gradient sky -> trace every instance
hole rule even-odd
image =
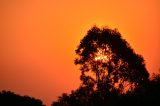
[[[160,58],[159,54],[160,50],[160,0],[0,0],[0,64],[0,90],[10,90],[22,95],[29,95],[43,100],[48,105],[64,92],[68,93],[72,90],[78,88],[80,83],[79,78],[80,72],[77,66],[74,65],[73,61],[75,57],[75,50],[80,41],[92,25],[96,24],[100,26],[106,25],[112,28],[118,28],[118,29],[122,35],[128,42],[135,51],[143,56],[145,60],[147,69],[150,73],[157,72],[160,68]]]

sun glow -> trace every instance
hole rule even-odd
[[[95,59],[94,57],[95,61],[107,62],[111,59],[112,55],[112,53],[108,45],[107,45],[102,49],[103,48],[98,48],[97,51],[98,51],[95,55]]]
[[[109,57],[107,55],[103,50],[99,50],[96,55],[95,60],[95,61],[108,62],[109,61]]]
[[[95,58],[95,61],[99,61],[106,62],[108,60],[107,55],[106,56],[102,50],[99,50]]]

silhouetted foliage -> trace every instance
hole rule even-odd
[[[52,106],[113,106],[117,105],[128,106],[139,106],[160,104],[158,101],[160,97],[160,74],[154,75],[150,81],[149,79],[149,75],[145,67],[144,58],[140,55],[135,53],[128,43],[122,38],[120,33],[115,29],[113,30],[106,27],[101,29],[95,26],[90,29],[86,35],[81,41],[79,45],[76,50],[76,54],[77,56],[75,60],[75,64],[80,66],[81,74],[80,79],[82,82],[79,88],[73,91],[69,94],[65,93],[57,99],[59,101],[53,102]]]
[[[38,99],[33,98],[28,96],[21,96],[9,91],[4,91],[0,92],[0,106],[46,106],[44,105],[43,105],[42,101]]]
[[[81,40],[80,44],[76,50],[77,58],[75,59],[75,63],[76,65],[80,65],[81,75],[80,79],[83,82],[82,85],[85,86],[92,84],[94,88],[100,91],[105,90],[104,92],[110,92],[116,90],[118,90],[119,93],[123,93],[126,88],[128,88],[128,90],[133,90],[135,87],[140,86],[149,81],[148,80],[149,75],[145,67],[145,64],[142,56],[135,53],[134,51],[126,41],[126,40],[122,39],[121,34],[115,29],[113,30],[106,27],[105,27],[101,29],[95,26],[90,29],[85,37]]]
[[[90,91],[88,88],[80,86],[77,90],[71,92],[71,94],[65,94],[65,93],[60,97],[59,98],[57,102],[53,102],[52,106],[117,106],[115,105],[124,106],[140,106],[157,105],[157,106],[160,104],[159,100],[160,96],[160,74],[152,76],[154,77],[146,84],[146,86],[142,86],[138,88],[132,92],[128,92],[123,94],[118,95],[118,94],[114,92],[109,92],[111,93],[105,96],[100,96],[97,91]]]

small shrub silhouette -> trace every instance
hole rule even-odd
[[[42,101],[38,99],[32,98],[34,97],[25,96],[21,96],[10,91],[3,91],[1,92],[0,93],[0,106],[46,106],[44,105],[43,105]]]

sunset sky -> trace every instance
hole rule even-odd
[[[43,100],[48,106],[60,96],[64,92],[68,93],[72,90],[77,89],[80,83],[79,78],[80,72],[75,64],[74,66],[75,50],[80,41],[85,35],[88,29],[89,29],[94,25],[103,26],[107,25],[111,28],[117,28],[122,35],[128,42],[135,51],[136,53],[140,54],[144,57],[148,71],[151,73],[155,72],[156,74],[160,68],[160,0],[0,0],[0,90],[9,90],[22,95],[28,95]]]

